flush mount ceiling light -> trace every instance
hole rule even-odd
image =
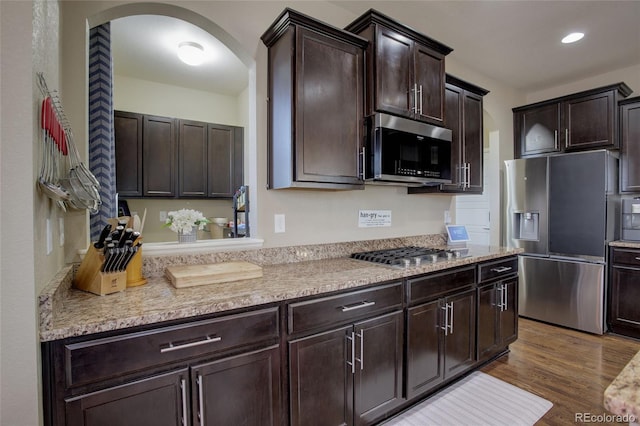
[[[178,56],[180,60],[189,65],[195,66],[199,65],[203,63],[205,59],[204,49],[203,46],[194,42],[187,41],[181,42],[178,46]]]
[[[573,32],[564,37],[561,41],[565,44],[568,44],[576,42],[580,40],[584,37],[584,33],[580,32]]]

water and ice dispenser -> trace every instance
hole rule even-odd
[[[540,216],[539,212],[532,212],[515,212],[513,224],[515,229],[513,231],[514,237],[519,240],[523,240],[538,241],[540,237],[539,230],[539,220]]]
[[[622,234],[621,236],[622,240],[640,241],[640,197],[636,198],[622,200]]]

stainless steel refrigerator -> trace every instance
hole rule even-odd
[[[619,210],[619,199],[617,195],[617,158],[613,152],[599,150],[585,152],[505,161],[506,245],[513,248],[523,248],[524,252],[519,258],[520,277],[519,286],[519,315],[600,335],[605,331],[606,257],[608,242],[617,239]]]

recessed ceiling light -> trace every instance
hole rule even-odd
[[[573,43],[580,40],[584,37],[584,33],[580,32],[573,32],[564,37],[561,41],[565,44]]]
[[[178,46],[178,57],[185,63],[189,65],[195,66],[199,65],[203,63],[205,59],[204,48],[199,44],[194,42],[187,41],[181,42]]]

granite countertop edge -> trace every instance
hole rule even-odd
[[[325,258],[281,264],[263,265],[263,278],[175,289],[164,275],[147,276],[147,284],[137,287],[128,288],[123,292],[100,296],[72,288],[72,281],[77,265],[70,265],[63,268],[39,294],[40,326],[40,341],[44,342],[152,324],[253,307],[364,286],[515,255],[523,250],[498,247],[478,246],[470,249],[470,256],[406,269],[397,269],[351,259],[347,257]]]
[[[630,248],[640,249],[640,241],[631,241],[621,240],[617,240],[609,243],[609,245],[613,247]]]
[[[604,392],[604,405],[607,410],[613,414],[627,417],[623,421],[630,423],[640,423],[640,350],[630,361]]]

